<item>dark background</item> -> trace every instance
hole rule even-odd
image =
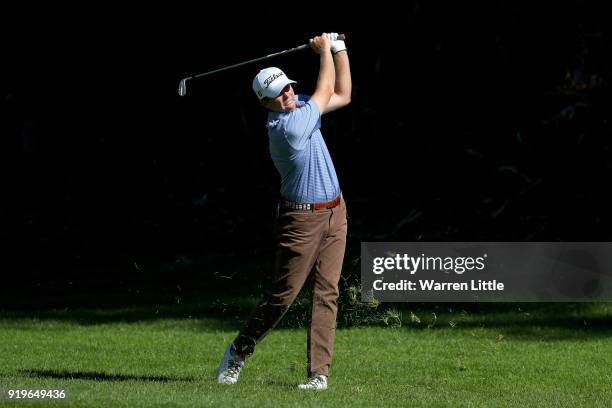
[[[1,174],[0,237],[2,248],[2,305],[23,307],[49,297],[48,305],[61,306],[68,295],[90,290],[154,294],[222,287],[228,275],[249,290],[249,282],[265,280],[274,251],[272,227],[280,180],[269,157],[263,114],[251,90],[252,77],[265,66],[278,66],[299,83],[298,92],[312,92],[318,71],[318,56],[307,50],[188,82],[188,95],[181,99],[176,91],[181,78],[301,45],[322,31],[346,32],[353,78],[353,101],[348,107],[324,117],[322,131],[333,158],[350,214],[346,270],[357,270],[361,241],[610,241],[610,81],[612,47],[607,17],[597,2],[576,1],[532,4],[499,1],[450,5],[418,1],[391,8],[376,4],[352,6],[351,14],[314,5],[312,15],[272,3],[238,11],[181,7],[151,10],[22,10],[6,14],[1,92]]]

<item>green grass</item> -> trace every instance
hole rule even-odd
[[[294,386],[305,379],[305,328],[284,328],[273,331],[248,362],[236,386],[217,385],[212,377],[225,347],[235,334],[237,327],[235,319],[215,319],[205,316],[176,316],[145,309],[80,310],[21,313],[5,312],[0,314],[0,389],[67,389],[68,401],[55,404],[45,401],[37,406],[114,407],[185,406],[270,407],[377,407],[386,406],[443,407],[609,407],[612,400],[612,305],[509,305],[480,310],[467,304],[456,309],[431,305],[400,309],[402,327],[343,328],[338,330],[329,390],[322,392],[299,391]],[[22,407],[36,404],[20,403],[12,405]]]

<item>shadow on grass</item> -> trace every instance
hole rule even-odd
[[[0,308],[0,319],[14,322],[18,325],[22,320],[24,329],[34,321],[52,320],[73,323],[86,326],[103,324],[143,322],[170,319],[203,319],[207,329],[228,330],[237,329],[259,299],[253,296],[239,296],[221,291],[215,294],[181,293],[180,296],[147,298],[143,295],[139,300],[127,295],[110,295],[103,293],[93,293],[79,294],[79,298],[68,297],[61,303],[54,302],[52,307],[41,301],[28,307],[8,308]],[[81,297],[87,297],[87,302],[79,301]]]
[[[97,381],[107,381],[111,382],[120,381],[139,381],[162,382],[173,382],[177,381],[182,382],[189,382],[198,381],[199,379],[192,377],[149,376],[144,376],[120,374],[110,374],[98,372],[78,371],[65,371],[43,370],[20,370],[19,373],[30,377],[43,378],[48,378],[68,380],[75,379]]]
[[[531,340],[535,338],[542,340],[565,340],[569,339],[578,340],[590,340],[596,338],[612,338],[612,318],[588,318],[582,319],[560,318],[546,318],[521,321],[506,321],[496,318],[494,319],[484,319],[477,321],[452,321],[452,327],[450,322],[439,321],[435,324],[428,323],[421,325],[420,329],[437,330],[480,329],[495,330],[507,338]],[[410,324],[409,328],[416,328]]]
[[[410,329],[446,330],[451,329],[486,329],[495,330],[507,338],[550,341],[571,339],[576,340],[589,340],[595,338],[612,338],[612,307],[606,303],[507,303],[487,304],[465,303],[464,304],[430,305],[415,305],[410,307],[406,304],[395,309],[402,314],[403,326]]]
[[[385,303],[375,310],[354,307],[346,302],[342,294],[339,303],[338,327],[387,327],[390,322],[384,321],[385,311],[396,310],[400,315],[401,326],[412,329],[494,329],[507,336],[548,340],[606,338],[612,337],[612,305],[608,303],[397,303]],[[148,297],[147,292],[141,293],[139,297],[117,294],[113,297],[106,293],[72,293],[79,298],[66,298],[61,308],[41,305],[49,304],[42,301],[36,307],[0,309],[0,319],[25,330],[35,327],[32,323],[41,320],[54,320],[84,325],[143,322],[170,319],[184,320],[198,319],[194,326],[183,326],[197,330],[237,331],[251,310],[260,299],[260,288],[225,290],[218,288],[203,290],[183,291],[163,297]],[[308,297],[305,293],[296,300],[277,328],[305,328],[308,324],[310,309]],[[81,302],[82,297],[87,299],[86,303]]]

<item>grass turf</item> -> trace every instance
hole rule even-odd
[[[191,406],[357,407],[402,406],[427,407],[586,407],[607,407],[612,399],[612,326],[612,304],[574,306],[551,305],[544,308],[512,306],[485,313],[444,308],[400,309],[403,327],[376,327],[338,329],[329,389],[324,392],[299,391],[294,386],[305,379],[305,351],[306,333],[303,328],[279,328],[268,336],[248,362],[236,386],[217,385],[212,378],[224,348],[236,333],[236,322],[203,316],[177,317],[157,312],[150,315],[136,309],[57,311],[38,313],[5,312],[0,314],[0,388],[5,394],[0,400],[0,405],[37,406],[26,402],[14,404],[7,400],[6,389],[66,389],[69,395],[66,402],[41,402],[38,406],[112,407]]]

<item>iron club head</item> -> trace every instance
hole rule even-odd
[[[185,96],[186,94],[186,82],[188,78],[184,78],[183,80],[182,78],[179,84],[178,93],[181,96]]]

